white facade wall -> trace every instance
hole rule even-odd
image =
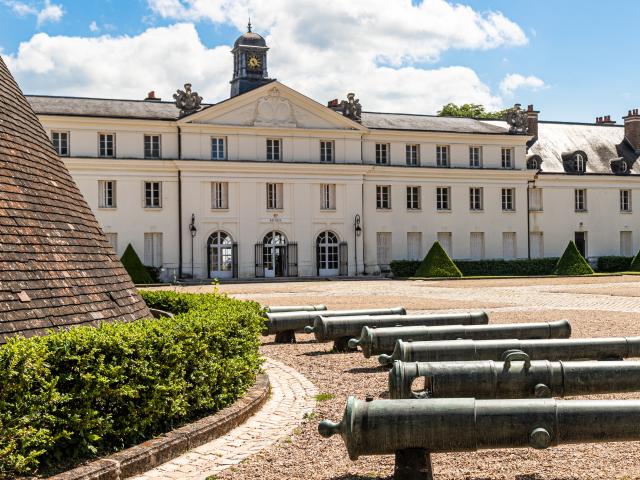
[[[119,256],[130,242],[144,260],[144,233],[163,233],[163,277],[170,281],[177,273],[182,238],[182,273],[193,273],[196,278],[208,277],[207,238],[216,231],[226,232],[238,246],[238,277],[253,277],[256,271],[255,244],[276,229],[298,245],[298,275],[316,276],[316,239],[321,232],[330,231],[348,245],[348,273],[378,273],[382,269],[377,254],[387,254],[393,260],[425,253],[439,237],[454,259],[468,259],[481,254],[486,258],[528,258],[529,231],[542,235],[544,257],[559,256],[577,231],[588,232],[587,256],[620,255],[620,231],[631,231],[632,252],[640,248],[640,181],[632,176],[594,175],[551,175],[525,169],[526,136],[368,130],[281,86],[292,110],[284,125],[252,125],[261,92],[248,93],[178,121],[155,121],[55,116],[40,116],[47,131],[70,132],[70,155],[65,162],[106,233],[117,233]],[[162,209],[143,208],[144,181],[162,181]],[[116,180],[117,208],[99,208],[99,180]],[[143,134],[162,135],[162,160],[143,159]],[[116,133],[116,158],[98,158],[98,133]],[[283,183],[283,209],[267,210],[266,183]],[[211,182],[228,183],[228,209],[212,209]],[[336,210],[320,210],[320,185],[335,185]],[[266,139],[282,139],[282,163],[266,162]],[[543,211],[528,212],[527,189],[532,185],[543,190]],[[385,211],[376,207],[376,185],[391,186],[391,208]],[[320,144],[323,139],[334,142],[335,164],[320,164]],[[211,161],[211,137],[225,138],[226,160]],[[413,211],[407,208],[406,186],[421,187],[421,208]],[[375,143],[390,144],[390,166],[375,165]],[[436,188],[450,187],[450,210],[437,211]],[[619,189],[633,189],[631,213],[619,212]],[[587,188],[587,212],[574,211],[574,188]],[[406,163],[406,144],[419,145],[421,166],[409,167]],[[483,188],[483,210],[470,210],[469,188]],[[504,188],[515,190],[515,210],[503,212],[501,195]],[[448,144],[450,168],[436,167],[436,148]],[[482,147],[482,168],[469,168],[469,146]],[[501,169],[501,148],[513,148],[513,169]],[[354,216],[361,215],[362,235],[355,237]],[[188,227],[193,214],[197,231],[193,243]],[[177,194],[180,176],[183,196]]]

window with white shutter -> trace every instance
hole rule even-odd
[[[144,234],[144,263],[146,266],[157,267],[161,267],[163,262],[163,256],[162,252],[163,242],[162,233],[158,232],[149,232]]]
[[[541,188],[533,188],[529,190],[529,211],[543,211],[543,197]]]
[[[484,232],[470,232],[470,258],[473,260],[478,260],[483,259],[485,255],[485,251]]]
[[[620,255],[629,257],[633,255],[632,231],[620,231]]]
[[[516,258],[517,254],[516,243],[516,232],[503,232],[503,259],[507,260],[511,260]]]
[[[228,209],[228,182],[211,182],[211,209]]]
[[[452,245],[452,232],[437,232],[437,240],[447,254],[451,257],[453,256]]]
[[[321,195],[321,210],[336,210],[336,184],[322,184],[320,189]]]
[[[377,232],[376,239],[377,237],[377,260],[378,264],[382,271],[388,271],[391,258],[391,252],[392,232]]]
[[[407,232],[407,260],[422,260],[422,232]]]
[[[544,237],[543,232],[530,232],[530,252],[531,258],[544,258]]]

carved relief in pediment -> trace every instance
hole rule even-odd
[[[257,103],[255,119],[253,123],[254,126],[291,127],[297,127],[297,123],[293,113],[293,109],[291,103],[285,98],[281,96],[277,88],[273,87],[267,96],[260,98]]]

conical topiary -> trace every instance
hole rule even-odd
[[[134,249],[129,243],[121,259],[122,263],[129,274],[132,280],[136,284],[148,284],[153,283],[153,280]]]
[[[636,272],[640,272],[640,250],[633,258],[631,264],[629,268],[630,271]]]
[[[554,275],[589,275],[594,273],[592,268],[580,253],[575,244],[574,241],[570,241],[565,251],[559,260],[553,272]]]
[[[417,277],[461,277],[463,276],[461,272],[442,247],[438,241],[436,241],[420,264],[415,275]]]

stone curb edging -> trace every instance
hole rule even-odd
[[[227,433],[244,422],[261,408],[268,398],[270,390],[270,383],[267,374],[258,374],[255,383],[240,400],[212,415],[204,418],[125,450],[49,478],[49,480],[120,480],[146,472],[188,451],[211,441]]]

